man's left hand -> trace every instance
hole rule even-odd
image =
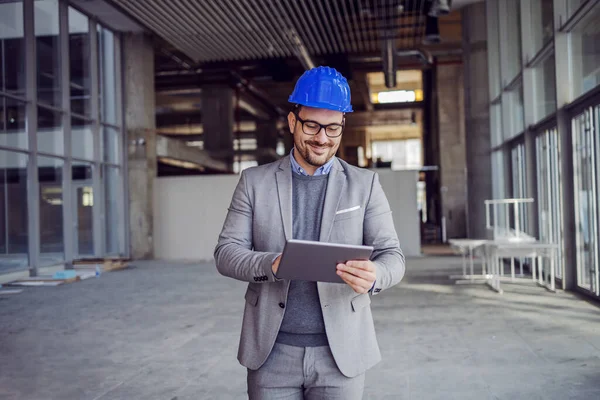
[[[344,264],[337,264],[337,273],[346,283],[352,287],[355,292],[363,294],[368,292],[372,287],[376,279],[376,270],[375,266],[371,261],[367,260],[368,261],[349,261]]]

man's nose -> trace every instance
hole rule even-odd
[[[325,129],[323,126],[315,136],[315,140],[319,142],[320,143],[325,143],[328,141],[328,137],[326,134]]]

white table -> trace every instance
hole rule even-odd
[[[555,293],[555,281],[554,283],[556,258],[558,254],[558,245],[553,243],[531,242],[488,241],[485,245],[486,260],[489,267],[489,276],[486,283],[495,290],[501,293],[503,292],[500,283],[502,281],[517,281],[514,272],[514,258],[532,258],[532,280],[537,284]],[[550,277],[549,282],[542,278],[542,257],[547,257],[550,261]],[[511,258],[511,278],[504,278],[503,273],[504,268],[501,264],[503,258]],[[537,273],[538,277],[536,279],[536,260],[537,262]]]
[[[482,275],[474,275],[474,266],[473,257],[476,250],[488,242],[488,240],[482,239],[450,239],[449,243],[455,252],[462,255],[462,259],[463,275],[451,275],[449,279],[461,279],[474,281],[476,279],[482,279],[486,277],[486,268],[485,257],[482,261]],[[467,276],[467,264],[466,259],[467,255],[469,259],[470,274]]]

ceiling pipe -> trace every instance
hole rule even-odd
[[[387,88],[392,88],[396,86],[397,59],[397,53],[395,50],[395,40],[392,38],[387,38],[383,40],[383,53],[382,57],[383,65],[383,69],[385,80],[385,84]]]
[[[433,58],[430,52],[425,50],[400,50],[396,52],[396,58],[405,57],[415,57],[419,59],[422,63],[428,66],[433,64]],[[378,56],[351,56],[348,61],[355,63],[373,63],[382,61],[382,57]]]
[[[235,71],[229,71],[235,80],[237,80],[237,84],[241,85],[245,90],[251,94],[270,109],[274,111],[279,117],[284,117],[285,113],[283,109],[275,104],[269,99],[268,95],[261,90],[257,88]]]
[[[440,31],[439,33],[438,17],[432,17],[428,15],[426,18],[425,34],[423,40],[422,39],[423,44],[436,44],[441,42]]]
[[[308,70],[316,67],[314,62],[310,56],[306,48],[298,35],[294,30],[290,30],[289,33],[290,40],[294,47],[294,52],[296,56],[299,60],[305,70]]]

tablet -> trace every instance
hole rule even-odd
[[[363,246],[291,239],[286,242],[276,277],[283,279],[341,283],[345,283],[337,274],[336,267],[338,263],[344,263],[350,260],[369,260],[373,250],[373,246]]]

